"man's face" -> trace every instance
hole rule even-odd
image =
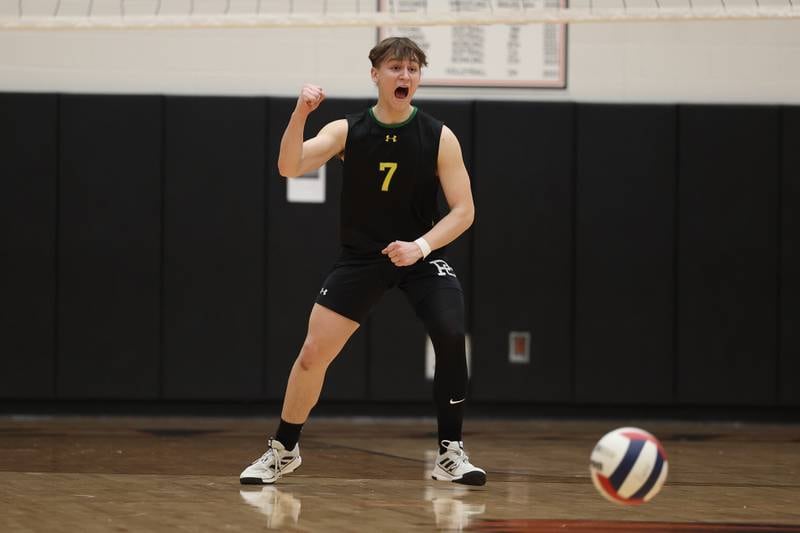
[[[398,104],[406,104],[410,102],[419,84],[421,77],[420,66],[416,61],[407,59],[389,59],[384,61],[377,67],[371,69],[372,78],[378,87],[380,95],[386,100]]]

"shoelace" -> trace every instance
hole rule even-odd
[[[453,459],[456,463],[460,466],[466,463],[469,464],[468,460],[469,458],[466,454],[460,445],[458,451],[454,452],[457,458]],[[447,450],[445,453],[453,452],[449,448],[449,446],[453,441],[442,440],[441,443],[443,447]]]
[[[263,462],[267,468],[271,468],[275,471],[276,475],[280,475],[283,469],[279,455],[276,449],[273,445],[273,439],[268,439],[268,448],[266,452],[258,459],[254,462]],[[271,454],[273,457],[272,466],[269,465],[269,459],[268,459]]]
[[[278,457],[275,449],[273,446],[273,440],[269,438],[267,449],[264,454],[252,463],[254,464],[260,462],[264,463],[268,465],[268,459],[270,455],[275,457],[274,463],[278,463]]]

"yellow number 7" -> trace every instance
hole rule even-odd
[[[390,182],[397,168],[398,164],[395,162],[379,162],[379,171],[384,171],[388,169],[387,173],[382,184],[381,191],[388,191]]]

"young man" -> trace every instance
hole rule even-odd
[[[271,484],[301,465],[298,442],[301,428],[319,397],[327,368],[385,291],[396,286],[403,290],[428,331],[436,353],[434,392],[438,420],[439,452],[432,478],[471,485],[484,485],[487,474],[470,463],[463,449],[461,434],[467,379],[464,334],[464,305],[460,281],[439,250],[461,235],[473,223],[474,209],[469,180],[457,138],[449,128],[411,105],[426,59],[424,52],[408,38],[387,38],[370,50],[371,76],[379,91],[376,106],[325,125],[313,139],[302,140],[307,117],[324,101],[325,93],[319,86],[304,85],[281,142],[278,166],[281,174],[293,178],[318,168],[336,155],[344,161],[340,223],[342,253],[324,283],[310,314],[307,336],[289,376],[279,427],[265,454],[240,473],[241,484]],[[440,184],[451,210],[437,222],[436,195]]]

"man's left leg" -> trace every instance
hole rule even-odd
[[[470,485],[483,485],[486,481],[485,471],[471,464],[464,452],[462,434],[462,426],[468,379],[465,348],[465,324],[463,295],[460,288],[446,287],[432,290],[415,305],[415,311],[423,322],[433,344],[435,353],[434,398],[437,409],[439,452],[432,475],[436,479]]]

